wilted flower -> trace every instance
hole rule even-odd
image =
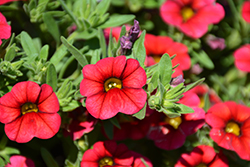
[[[250,108],[246,106],[239,104],[236,103],[232,101],[222,103],[218,103],[211,107],[208,111],[206,115],[206,121],[212,128],[210,132],[210,136],[219,146],[229,150],[235,151],[240,157],[241,158],[245,160],[250,160],[250,151],[249,147],[250,143],[249,129],[250,125]]]
[[[215,0],[210,1],[198,0],[168,0],[161,6],[160,10],[160,14],[164,22],[165,22],[172,25],[177,27],[185,34],[193,38],[199,38],[203,36],[208,30],[208,25],[211,24],[215,24],[222,20],[224,18],[225,12],[223,8],[220,4],[216,3],[215,4]]]
[[[119,112],[130,115],[136,113],[141,110],[144,106],[147,98],[147,94],[142,88],[146,83],[147,76],[143,68],[142,68],[137,60],[129,58],[127,61],[125,56],[119,56],[117,57],[111,57],[102,59],[93,65],[86,65],[82,70],[83,75],[83,79],[80,85],[80,92],[82,95],[87,97],[86,102],[86,107],[89,113],[96,118],[104,119],[108,119],[114,116]]]
[[[56,95],[50,85],[44,84],[40,87],[37,83],[30,81],[23,81],[25,82],[20,82],[13,86],[11,92],[7,93],[2,97],[0,99],[0,122],[5,123],[5,132],[9,139],[15,141],[19,143],[24,143],[30,141],[34,137],[43,139],[47,139],[53,137],[58,131],[60,127],[61,121],[61,116],[57,113],[59,110],[59,103]]]

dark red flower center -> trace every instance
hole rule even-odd
[[[121,89],[122,87],[122,83],[120,79],[116,78],[110,78],[106,80],[104,84],[105,91],[107,92],[111,89],[113,88],[117,88]]]
[[[177,117],[173,118],[166,117],[165,120],[165,122],[172,126],[174,129],[178,129],[179,125],[183,122],[182,121],[181,117]]]
[[[185,6],[185,8],[184,6],[181,10],[181,14],[183,18],[184,23],[185,22],[189,19],[194,15],[194,12],[192,8],[190,7]]]
[[[195,167],[207,167],[207,165],[203,163],[200,163],[200,164]]]
[[[23,106],[22,104],[21,111],[23,115],[27,113],[34,112],[38,112],[38,108],[36,104],[32,103],[25,103]]]
[[[231,121],[227,123],[225,130],[225,132],[230,133],[232,133],[236,135],[237,136],[241,135],[240,134],[240,126],[235,122]]]
[[[110,157],[106,157],[102,158],[99,162],[99,167],[112,166],[113,166],[113,162],[114,163],[112,158]]]

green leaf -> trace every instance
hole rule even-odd
[[[8,141],[8,137],[7,139],[6,135],[3,135],[1,140],[0,143],[0,150],[3,150],[5,147]]]
[[[207,92],[204,96],[204,107],[203,107],[206,112],[207,112],[210,107],[210,102],[208,93]]]
[[[148,84],[148,89],[150,93],[152,92],[157,88],[159,80],[159,75],[158,71],[155,71],[150,80]]]
[[[108,137],[108,138],[112,140],[113,138],[113,134],[114,136],[113,131],[114,127],[111,121],[109,120],[105,120],[104,122],[103,120],[104,130],[105,132]]]
[[[145,118],[146,112],[146,110],[147,102],[146,102],[143,108],[138,112],[132,115],[135,117],[136,117],[136,118],[141,120]]]
[[[114,125],[119,129],[121,129],[119,122],[116,117],[111,118],[109,119],[113,125]]]
[[[39,55],[38,54],[38,53],[34,44],[31,37],[29,36],[27,32],[23,31],[22,33],[21,31],[21,44],[24,50],[27,55],[27,56],[31,57]]]
[[[47,45],[47,44],[43,46],[40,51],[40,56],[39,54],[40,59],[42,59],[46,61],[48,57],[49,45]]]
[[[77,49],[72,45],[62,36],[61,35],[61,40],[62,42],[67,48],[70,52],[76,59],[81,66],[83,67],[88,64],[88,62],[85,56],[80,53],[78,49]]]
[[[76,37],[75,36],[75,40],[77,40],[81,39],[82,41],[82,39],[87,40],[91,39],[97,36],[98,32],[96,29],[90,28],[89,29],[79,32],[78,33]]]
[[[177,87],[172,88],[166,92],[165,97],[163,98],[168,99],[174,99],[172,98],[176,96],[174,95],[178,92],[181,92],[184,86],[184,83],[182,83],[176,86]]]
[[[20,151],[18,149],[10,147],[5,147],[5,149],[3,150],[1,150],[1,154],[8,154],[6,155],[15,154],[20,154]]]
[[[200,84],[206,79],[204,78],[202,78],[197,81],[188,85],[186,85],[185,89],[185,93],[186,92],[191,89]]]
[[[41,150],[39,151],[41,151],[41,155],[47,166],[48,167],[60,167],[58,165],[48,150],[42,147],[41,146]]]
[[[68,79],[64,80],[64,81],[62,85],[59,89],[56,94],[58,95],[56,96],[60,99],[64,99],[63,98],[67,97],[67,96],[72,89],[72,82]]]
[[[15,47],[16,47],[14,43],[9,49],[6,54],[4,58],[6,61],[10,61],[10,62],[15,58],[16,54]]]
[[[108,50],[108,57],[113,57],[114,54],[113,53],[114,46],[113,41],[112,33],[112,29],[110,29],[109,37]]]
[[[181,109],[177,111],[178,113],[185,114],[190,113],[194,113],[194,110],[191,108],[183,104],[178,103],[174,104]]]
[[[143,159],[145,158],[140,158],[143,163],[145,166],[145,167],[149,167],[149,166],[145,160]]]
[[[56,22],[52,16],[50,15],[52,14],[50,14],[46,12],[47,13],[43,13],[43,19],[48,31],[53,37],[57,43],[58,45],[60,42],[60,33],[59,28]]]
[[[136,16],[129,14],[131,15],[114,15],[110,16],[108,20],[101,25],[100,24],[100,28],[105,29],[103,28],[114,27],[119,26],[128,22],[134,19],[135,17]]]
[[[47,69],[46,74],[46,83],[52,87],[54,92],[56,91],[57,87],[57,75],[55,67],[53,64],[50,64]]]
[[[5,166],[5,162],[0,156],[0,166],[4,167]]]
[[[104,31],[100,28],[98,28],[99,32],[99,43],[101,48],[102,54],[102,58],[106,58],[106,54],[107,50],[106,46],[106,42],[103,32]]]
[[[96,13],[97,13],[101,16],[100,17],[107,12],[108,9],[110,5],[111,0],[102,0],[96,7],[96,11],[95,9]]]
[[[203,51],[199,52],[201,53],[192,52],[192,54],[198,61],[201,65],[208,69],[214,69],[214,65],[212,61],[208,55]]]
[[[62,111],[65,112],[72,111],[77,108],[81,106],[82,105],[81,102],[74,100],[72,100],[68,105],[64,106],[62,106]]]
[[[170,84],[172,73],[172,63],[170,58],[168,54],[164,54],[161,58],[159,63],[158,68],[160,80],[163,85],[164,86],[168,84],[169,82]]]
[[[141,34],[140,36],[135,42],[132,50],[135,55],[134,58],[135,56],[138,60],[140,64],[140,66],[142,66],[143,68],[146,56],[146,52],[144,44],[145,34],[146,36],[146,31],[144,30]]]

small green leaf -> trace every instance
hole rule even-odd
[[[145,30],[141,33],[140,37],[135,41],[132,51],[133,49],[133,54],[135,54],[135,56],[138,60],[140,64],[140,66],[142,66],[143,68],[146,56],[146,52],[144,44],[145,34],[146,36],[146,32]]]
[[[46,61],[48,57],[49,45],[47,45],[47,44],[43,46],[40,51],[40,56],[39,54],[40,59],[42,59]]]
[[[190,113],[194,113],[194,110],[191,108],[183,104],[178,103],[174,104],[181,109],[177,112],[183,114]]]
[[[145,160],[143,159],[145,158],[140,158],[143,163],[145,166],[145,167],[149,167],[149,166]]]
[[[160,76],[160,80],[163,85],[164,86],[170,83],[172,74],[172,63],[170,58],[168,54],[164,54],[161,58],[158,66],[158,70],[160,75],[159,78]]]
[[[57,87],[57,75],[55,67],[53,64],[50,64],[48,67],[46,74],[46,83],[52,87],[54,92],[56,91]]]
[[[204,78],[202,78],[197,81],[188,85],[186,85],[185,89],[185,93],[186,92],[191,89],[200,84],[206,79]]]
[[[109,119],[113,125],[114,125],[119,129],[121,129],[119,122],[116,117],[112,117],[114,118]]]
[[[27,32],[23,31],[22,33],[21,31],[21,44],[26,54],[31,57],[39,55],[38,54],[38,53],[34,44],[31,37],[29,36]]]
[[[206,113],[210,107],[210,102],[208,93],[207,92],[204,96],[204,107],[203,107],[205,111]]]
[[[136,118],[141,120],[145,118],[146,112],[146,110],[147,102],[146,102],[143,108],[138,112],[132,115],[135,117],[136,117]]]
[[[201,65],[208,69],[213,69],[214,67],[214,65],[212,61],[208,55],[203,51],[199,52],[201,53],[192,52],[192,54],[198,61]]]
[[[85,56],[80,53],[78,49],[77,49],[72,45],[62,36],[61,35],[61,40],[62,42],[67,48],[70,52],[76,59],[82,67],[83,67],[88,64],[88,62]]]
[[[47,166],[48,167],[60,167],[58,165],[48,150],[42,147],[41,146],[41,150],[39,151],[41,151],[41,155],[43,159]]]
[[[129,15],[117,15],[119,14],[110,16],[108,20],[101,25],[100,24],[100,28],[105,29],[103,28],[114,27],[119,26],[128,22],[134,19],[135,17],[135,15],[127,14]]]
[[[4,58],[6,61],[10,61],[10,62],[15,58],[16,54],[15,47],[16,47],[14,43],[9,49],[6,54]]]
[[[62,106],[62,111],[65,112],[73,111],[75,109],[81,106],[82,105],[81,102],[74,100],[73,99],[70,103],[65,106]]]
[[[18,149],[10,147],[5,147],[5,149],[1,151],[1,153],[10,155],[11,154],[20,154],[20,151]]]
[[[159,75],[158,71],[155,71],[150,80],[149,84],[147,84],[152,86],[148,87],[149,92],[151,93],[152,92],[157,88],[159,80]]]
[[[110,30],[109,37],[108,50],[108,57],[113,57],[114,54],[113,53],[114,45],[113,47],[114,44],[113,43],[112,30],[111,28]]]
[[[3,135],[1,140],[0,143],[0,150],[3,150],[5,147],[8,141],[8,139],[6,135]]]
[[[5,164],[4,160],[0,157],[0,166],[4,167],[5,165]]]
[[[56,22],[52,16],[52,15],[46,12],[47,13],[43,13],[43,18],[44,22],[47,27],[48,32],[51,34],[57,43],[58,45],[60,42],[60,33],[59,28]]]
[[[104,31],[100,28],[98,29],[99,31],[99,43],[101,47],[102,54],[102,58],[106,58],[107,50],[105,38],[103,32]]]
[[[114,136],[113,131],[114,127],[111,121],[109,120],[105,120],[104,122],[103,120],[104,130],[105,132],[108,137],[108,138],[112,140],[113,138],[113,134]]]
[[[110,5],[111,0],[102,0],[96,7],[96,11],[95,9],[96,13],[97,13],[101,16],[106,13]]]
[[[75,40],[77,40],[81,39],[82,41],[82,39],[87,40],[91,39],[97,36],[98,34],[98,33],[97,29],[89,28],[89,29],[79,32],[78,33],[78,34],[75,38]]]

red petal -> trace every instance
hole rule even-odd
[[[119,56],[115,58],[113,64],[113,71],[112,76],[117,77],[115,78],[120,78],[123,71],[125,67],[126,63],[126,57],[124,56]]]
[[[5,166],[6,167],[35,167],[35,166],[34,162],[30,159],[20,155],[14,155],[10,157],[10,163]]]
[[[102,83],[104,83],[104,81],[108,78],[105,78],[103,74],[100,72],[96,66],[97,65],[90,64],[83,67],[85,68],[82,69],[83,77],[84,79],[88,79],[94,81]]]
[[[27,98],[27,102],[36,103],[37,103],[38,95],[39,97],[41,89],[40,86],[36,83],[31,81],[27,81],[27,89],[26,87],[27,93],[26,91]]]
[[[55,93],[53,92],[50,96],[46,98],[43,102],[39,103],[38,107],[39,111],[39,112],[50,113],[55,113],[59,111],[59,107],[60,108],[58,99]]]
[[[11,91],[11,93],[15,99],[19,104],[23,104],[27,102],[28,102],[27,97],[27,84],[32,81],[23,81],[25,82],[20,82],[14,85]]]
[[[17,0],[1,0],[0,5],[11,2],[15,1],[19,1]]]
[[[193,0],[192,4],[192,8],[198,10],[200,8],[204,7],[208,5],[212,5],[215,1],[216,0]]]
[[[242,16],[245,20],[245,21],[250,23],[250,2],[249,1],[245,1],[242,6]]]
[[[9,25],[8,24],[5,17],[0,13],[0,30],[1,28],[0,35],[0,39],[6,39],[10,38],[11,34],[11,26]],[[1,1],[0,3],[1,5]]]
[[[246,120],[250,117],[250,108],[240,104],[238,104],[234,102],[228,101],[230,102],[225,102],[225,103],[228,107],[230,110],[234,120],[240,123],[244,122]]]
[[[122,84],[123,88],[142,88],[146,83],[147,77],[145,71],[142,67],[137,68],[133,73],[132,73],[127,77],[126,78],[122,80]]]
[[[39,105],[41,103],[51,96],[53,94],[53,90],[51,86],[47,84],[44,84],[41,86],[41,90],[37,104]]]
[[[218,155],[217,155],[215,159],[210,165],[210,167],[228,167],[229,165],[228,166],[228,161],[226,157],[222,154],[222,151],[220,151]]]
[[[194,148],[193,152],[195,152],[195,149],[198,148],[202,150],[202,161],[200,161],[206,164],[209,164],[214,158],[216,154],[213,148],[213,147],[205,145],[199,145],[201,146],[196,146],[198,147]]]
[[[109,57],[107,58],[102,59],[95,64],[96,68],[98,69],[105,80],[111,77],[114,77],[112,76],[113,72],[114,60],[117,59],[113,57]],[[93,74],[96,71],[92,71]]]
[[[119,144],[117,147],[115,154],[114,161],[116,164],[123,165],[132,165],[134,158],[132,155],[132,152],[128,150],[127,146],[123,144]]]
[[[46,139],[53,137],[59,130],[61,123],[61,119],[60,115],[56,113],[55,114],[39,113],[39,112],[34,116],[36,120],[37,130],[35,134],[37,138]]]
[[[101,92],[104,92],[104,84],[102,83],[87,79],[83,79],[80,84],[80,93],[84,96],[91,96]]]
[[[82,158],[82,164],[84,162],[85,163],[89,162],[93,162],[98,164],[99,160],[103,158],[102,155],[100,158],[99,154],[98,154],[94,151],[96,150],[90,149],[86,151],[85,151]]]
[[[242,137],[237,137],[235,136],[232,140],[231,142],[235,152],[239,155],[241,159],[248,160],[250,160],[250,139],[248,137],[240,136]]]
[[[131,59],[128,59],[126,65],[122,74],[121,79],[123,80],[130,75],[137,69],[140,67],[139,62],[137,60],[133,59],[129,58]]]
[[[37,113],[31,112],[32,113],[28,113],[18,118],[14,121],[10,123],[5,125],[5,132],[9,139],[15,141],[19,143],[25,143],[30,141],[35,135],[37,130],[36,120],[35,116],[36,118]]]

